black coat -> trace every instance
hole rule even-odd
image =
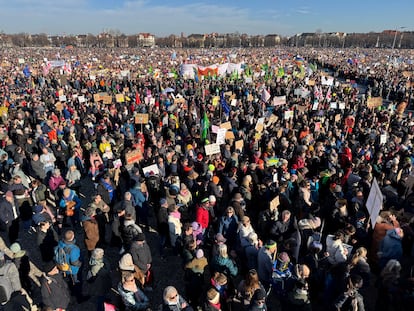
[[[70,302],[70,292],[67,284],[60,273],[55,275],[47,277],[47,280],[44,276],[41,281],[41,290],[42,298],[44,305],[50,307],[54,309],[60,308],[67,309]],[[48,278],[51,282],[49,284]]]

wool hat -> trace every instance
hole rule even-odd
[[[34,213],[39,213],[43,210],[43,206],[39,205],[35,205],[33,209]]]
[[[203,198],[201,201],[201,203],[205,203],[209,202],[209,198],[205,197],[207,198]]]
[[[142,233],[138,233],[133,239],[133,241],[145,241],[145,234],[141,232]]]
[[[266,299],[266,293],[265,291],[261,289],[257,289],[254,294],[252,298],[252,301],[255,301],[262,300]]]
[[[214,184],[218,185],[216,184],[218,184],[220,180],[219,177],[215,176],[213,176],[212,180]]]
[[[13,258],[20,258],[24,256],[26,252],[26,251],[21,249],[21,247],[19,243],[15,242],[10,247],[11,252],[13,252]]]
[[[215,202],[216,202],[216,197],[214,195],[210,195],[208,198],[208,199],[210,203]]]
[[[226,242],[226,238],[224,238],[224,237],[221,233],[217,233],[215,237],[215,241],[218,243],[224,243]]]
[[[133,262],[132,255],[128,253],[125,253],[119,261],[119,269],[129,271],[135,271],[135,268]]]
[[[203,257],[204,255],[204,253],[202,249],[198,249],[196,252],[196,258],[199,259]]]
[[[160,201],[160,205],[163,206],[163,205],[167,204],[167,202],[166,198],[161,198]]]
[[[91,257],[97,260],[102,259],[104,256],[104,250],[101,248],[95,248],[92,252]]]
[[[235,193],[233,197],[233,200],[237,200],[235,201],[242,200],[243,199],[242,195],[239,193]]]
[[[43,271],[46,273],[48,273],[56,267],[56,263],[54,261],[50,261],[46,263],[45,263],[43,267]]]

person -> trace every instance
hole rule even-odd
[[[266,299],[266,292],[262,289],[256,289],[256,290],[251,300],[251,302],[248,308],[248,311],[265,311],[267,310]]]
[[[226,210],[226,215],[222,216],[220,219],[218,233],[220,233],[225,237],[230,248],[233,249],[237,240],[238,220],[237,216],[234,213],[234,208],[229,206]]]
[[[210,288],[206,293],[206,295],[205,302],[204,302],[202,310],[205,311],[221,311],[220,295],[218,291],[214,288]]]
[[[257,270],[260,281],[266,290],[268,289],[272,281],[273,267],[273,263],[275,259],[277,251],[277,243],[272,240],[268,240],[260,249],[258,253],[258,270]]]
[[[95,214],[95,218],[98,224],[99,234],[99,246],[104,247],[105,247],[107,243],[106,240],[106,224],[109,223],[110,219],[109,212],[110,214],[110,207],[103,201],[101,196],[97,193],[96,195],[92,197],[92,200],[88,208],[92,210]]]
[[[402,294],[402,286],[401,273],[402,267],[399,261],[392,259],[387,262],[387,263],[381,272],[378,281],[378,292],[375,310],[383,311],[394,310],[403,310],[401,303],[402,299],[401,292]]]
[[[223,244],[219,246],[218,251],[218,255],[214,256],[212,260],[211,264],[213,272],[220,272],[224,273],[228,276],[230,277],[230,276],[234,277],[238,274],[238,269],[237,265],[233,262],[233,260],[229,258],[227,250],[227,244]]]
[[[240,302],[242,307],[242,310],[248,310],[251,303],[252,298],[256,291],[256,290],[261,289],[265,292],[264,288],[261,283],[260,283],[258,274],[256,270],[255,269],[251,269],[246,273],[245,278],[245,279],[240,282],[237,288],[237,298]]]
[[[262,241],[258,239],[258,235],[254,232],[252,232],[247,236],[249,243],[244,249],[244,255],[246,259],[246,265],[249,270],[252,269],[257,269],[258,264],[257,266],[258,253],[260,249],[263,245]]]
[[[161,258],[165,257],[164,253],[164,249],[166,246],[169,239],[169,234],[168,213],[168,203],[166,199],[165,198],[161,198],[160,203],[160,207],[157,214],[157,220],[159,239],[159,250]]]
[[[136,224],[131,215],[125,215],[125,218],[124,223],[122,227],[121,234],[123,242],[123,247],[125,251],[129,251],[131,244],[133,240],[138,234],[143,232],[141,228]]]
[[[146,310],[149,306],[149,299],[141,289],[137,286],[136,281],[132,272],[129,272],[122,276],[122,280],[118,284],[117,288],[120,295],[125,306],[125,310],[130,311]]]
[[[381,269],[386,265],[389,260],[394,259],[400,261],[403,255],[402,240],[404,236],[404,231],[400,228],[395,228],[387,231],[386,235],[380,244],[379,253],[379,259],[380,257],[379,265]]]
[[[8,236],[10,243],[14,243],[18,239],[19,231],[19,219],[20,213],[15,202],[13,194],[11,191],[7,191],[1,199],[0,204],[0,226],[3,230],[8,232]]]
[[[198,249],[193,259],[187,263],[186,262],[185,266],[186,294],[189,301],[192,306],[199,306],[199,300],[204,290],[204,273],[208,263],[207,259],[204,255],[204,251],[202,249]]]
[[[82,205],[82,201],[81,200],[78,196],[75,191],[68,188],[63,189],[63,195],[59,203],[60,212],[58,212],[62,215],[65,215],[67,222],[70,218],[72,225],[76,225],[78,223],[80,216],[80,209]]]
[[[82,224],[84,231],[84,241],[89,255],[91,254],[92,250],[94,250],[99,241],[99,229],[98,224],[95,218],[95,214],[91,209],[87,209],[82,219]]]
[[[30,271],[30,265],[29,258],[27,255],[25,250],[22,250],[20,245],[17,241],[11,245],[10,246],[10,250],[13,254],[13,259],[12,257],[13,262],[16,266],[19,272],[19,276],[22,287],[23,288],[29,293],[31,293],[31,283],[29,275]]]
[[[49,307],[53,310],[65,310],[68,308],[70,301],[70,292],[68,286],[59,270],[54,262],[50,261],[51,262],[46,263],[43,269],[45,273],[41,280],[41,294],[43,303],[45,307]]]
[[[64,233],[63,239],[58,242],[57,248],[63,249],[65,251],[66,261],[69,265],[69,270],[65,271],[72,280],[73,284],[79,283],[78,278],[78,273],[82,264],[80,260],[80,248],[76,244],[75,234],[73,230],[69,230]]]
[[[348,250],[344,245],[344,235],[342,231],[338,231],[333,235],[328,235],[326,241],[326,250],[329,255],[328,256],[328,262],[332,265],[334,265],[345,262],[347,261],[348,251]]]
[[[19,272],[15,264],[10,261],[6,261],[5,254],[4,252],[0,250],[0,278],[1,278],[0,282],[1,288],[5,291],[3,294],[1,304],[7,303],[10,299],[12,294],[17,291],[20,291],[22,288],[19,276]]]
[[[203,233],[204,235],[209,226],[210,215],[209,210],[209,206],[210,206],[208,198],[203,198],[198,206],[197,205],[196,212],[196,217],[195,221],[199,223],[203,229]]]
[[[363,287],[360,289],[364,288],[365,289],[369,287],[370,283],[371,270],[370,267],[369,263],[367,261],[367,249],[363,247],[359,247],[355,252],[352,257],[351,262],[351,268],[350,273],[353,274],[357,274],[361,276],[363,281]]]
[[[148,244],[146,242],[144,233],[139,233],[134,239],[130,249],[130,252],[132,256],[134,264],[138,266],[138,268],[146,275],[146,280],[145,284],[148,288],[148,290],[151,290],[151,286],[153,281],[152,276],[153,272],[152,271],[152,258],[151,251]]]
[[[311,301],[309,297],[308,285],[305,279],[301,279],[296,280],[294,287],[291,291],[288,292],[287,297],[285,301],[284,306],[287,310],[298,311],[312,311],[312,306]]]
[[[145,283],[145,274],[140,270],[138,266],[134,264],[132,257],[130,253],[124,253],[126,254],[122,255],[121,259],[119,260],[118,267],[121,273],[121,277],[123,277],[126,273],[130,272],[134,272],[134,277],[141,287],[143,287]]]
[[[363,298],[359,292],[359,290],[362,286],[362,277],[356,274],[351,274],[347,279],[347,286],[344,292],[335,300],[334,305],[335,309],[340,311],[351,310],[357,310],[364,311],[365,309]]]
[[[169,206],[169,213],[168,220],[169,230],[170,242],[173,247],[177,246],[176,245],[177,237],[181,236],[182,232],[181,214],[179,211],[179,206],[175,204],[173,204]]]
[[[187,302],[178,292],[176,288],[172,286],[168,286],[164,289],[163,294],[163,300],[162,311],[193,311],[193,309]]]
[[[44,221],[45,222],[40,222],[38,227],[37,234],[37,244],[39,248],[41,256],[42,261],[45,263],[53,260],[54,256],[54,249],[58,244],[58,240],[59,240],[57,232],[54,229],[50,222]]]

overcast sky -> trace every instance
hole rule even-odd
[[[146,32],[161,36],[198,33],[230,33],[237,32],[251,34],[278,34],[289,36],[297,33],[321,31],[326,32],[379,32],[386,29],[396,29],[404,26],[406,30],[414,30],[414,20],[411,15],[414,11],[414,0],[396,0],[392,1],[376,0],[349,0],[345,1],[307,0],[286,1],[272,0],[163,0],[38,0],[0,0],[0,31],[7,33],[17,33],[22,32],[56,34],[82,34],[91,33],[96,34],[109,29],[118,30],[122,33],[131,34]]]

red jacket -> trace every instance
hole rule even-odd
[[[208,227],[209,223],[209,210],[202,208],[204,207],[198,206],[196,212],[196,221],[200,224],[203,229],[205,229]]]

